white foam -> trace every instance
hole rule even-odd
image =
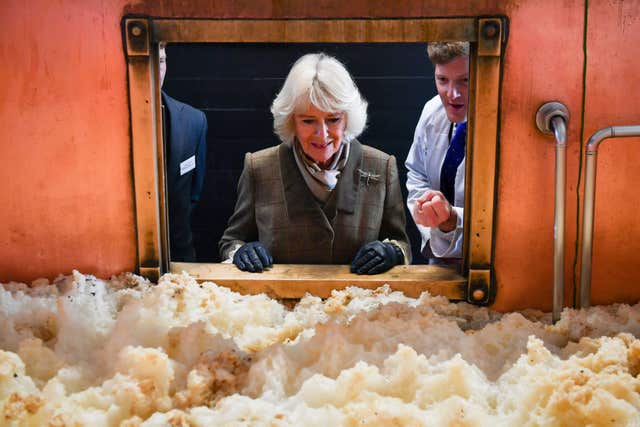
[[[291,310],[264,295],[244,296],[212,283],[199,284],[186,274],[165,274],[156,285],[129,273],[105,281],[75,272],[50,283],[42,279],[30,285],[15,283],[0,286],[0,418],[12,425],[42,425],[48,422],[97,426],[190,424],[195,425],[459,425],[471,426],[570,425],[640,425],[640,340],[640,306],[615,305],[580,311],[566,309],[557,325],[551,325],[549,314],[532,311],[503,314],[425,294],[416,300],[384,287],[374,291],[355,288],[337,291],[326,301],[307,295]]]

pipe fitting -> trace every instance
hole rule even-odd
[[[554,128],[552,120],[558,116],[564,119],[565,124],[568,123],[570,116],[567,107],[561,103],[556,101],[552,101],[543,104],[538,109],[536,113],[536,125],[541,132],[548,134],[554,134]]]

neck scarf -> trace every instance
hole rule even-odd
[[[327,167],[323,168],[316,162],[304,153],[300,143],[296,139],[294,142],[294,156],[299,169],[308,187],[313,194],[315,198],[322,202],[326,202],[332,190],[336,187],[340,173],[346,164],[348,159],[350,144],[343,142]]]

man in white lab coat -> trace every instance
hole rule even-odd
[[[432,263],[458,263],[462,255],[464,203],[466,128],[468,105],[469,67],[469,44],[465,42],[429,43],[428,50],[429,58],[435,66],[435,80],[438,94],[426,103],[415,130],[414,139],[405,164],[408,170],[407,184],[408,192],[407,206],[422,236],[421,252]]]

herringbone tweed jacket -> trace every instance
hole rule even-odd
[[[406,220],[395,158],[376,149],[353,140],[348,160],[339,178],[338,183],[324,207],[316,200],[307,186],[294,158],[292,145],[285,143],[253,153],[247,153],[244,162],[244,168],[238,184],[238,197],[234,212],[219,243],[222,260],[229,259],[229,253],[239,245],[252,241],[260,241],[271,253],[275,263],[296,264],[349,264],[362,245],[371,241],[389,239],[397,241],[406,255],[406,262],[411,260],[410,245],[405,229]]]

